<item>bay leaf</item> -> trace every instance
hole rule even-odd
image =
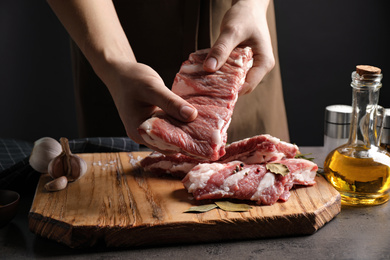
[[[227,201],[220,201],[214,203],[221,209],[225,211],[239,212],[248,211],[251,209],[252,209],[252,207],[246,204],[238,204]]]
[[[215,208],[217,208],[217,205],[215,204],[204,204],[206,205],[195,206],[191,207],[185,211],[183,212],[186,213],[201,213],[209,211]]]
[[[283,164],[279,163],[267,163],[266,166],[267,170],[268,170],[273,173],[278,174],[282,174],[280,175],[285,176],[290,172],[287,166]]]

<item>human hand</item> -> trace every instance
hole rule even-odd
[[[133,140],[138,143],[147,145],[139,134],[137,129],[142,123],[153,115],[160,108],[169,115],[181,121],[186,122],[194,120],[197,115],[197,110],[191,105],[180,97],[175,94],[167,88],[158,73],[148,66],[137,62],[130,62],[116,67],[108,78],[114,79],[106,83],[111,93],[128,136]],[[155,146],[151,148],[156,150]]]
[[[253,66],[248,72],[245,82],[239,94],[240,95],[250,93],[260,82],[267,73],[272,70],[275,64],[275,59],[273,54],[272,45],[266,18],[266,13],[269,1],[249,0],[238,0],[226,13],[221,24],[221,31],[220,35],[211,49],[204,64],[205,71],[213,72],[219,69],[226,61],[233,49],[238,46],[246,47],[247,46],[251,47],[254,54],[253,59],[254,59]]]

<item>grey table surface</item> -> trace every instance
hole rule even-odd
[[[287,237],[238,241],[167,246],[134,248],[107,248],[103,245],[99,245],[92,248],[82,249],[73,249],[53,241],[39,237],[29,231],[28,226],[28,213],[33,199],[32,196],[22,198],[18,213],[11,223],[0,229],[0,259],[117,259],[279,259],[390,259],[390,203],[371,207],[352,207],[342,206],[341,213],[315,233],[309,236]],[[325,155],[322,147],[301,147],[302,153],[311,153],[318,165],[322,167]]]

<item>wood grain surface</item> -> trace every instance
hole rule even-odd
[[[226,212],[217,208],[205,213],[182,213],[192,206],[203,204],[207,202],[196,201],[188,194],[180,180],[167,176],[156,176],[141,169],[137,162],[149,152],[133,152],[131,153],[108,153],[78,154],[88,163],[88,170],[84,177],[77,181],[69,184],[65,190],[54,192],[45,191],[44,186],[51,178],[47,175],[41,176],[29,215],[29,228],[34,234],[74,247],[90,247],[102,240],[107,246],[116,247],[205,242],[301,235],[308,235],[314,233],[337,215],[341,211],[340,194],[320,176],[316,177],[317,185],[292,189],[289,201],[282,203],[277,203],[271,206],[258,206],[251,202],[244,201],[254,207],[249,212]]]

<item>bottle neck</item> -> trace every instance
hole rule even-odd
[[[379,96],[379,91],[381,86],[381,81],[382,75],[364,75],[363,77],[355,72],[352,75],[352,81],[351,85],[353,89],[352,102],[352,115],[349,139],[348,144],[361,145],[370,148],[372,145],[377,146],[379,140],[377,132],[377,111]]]

